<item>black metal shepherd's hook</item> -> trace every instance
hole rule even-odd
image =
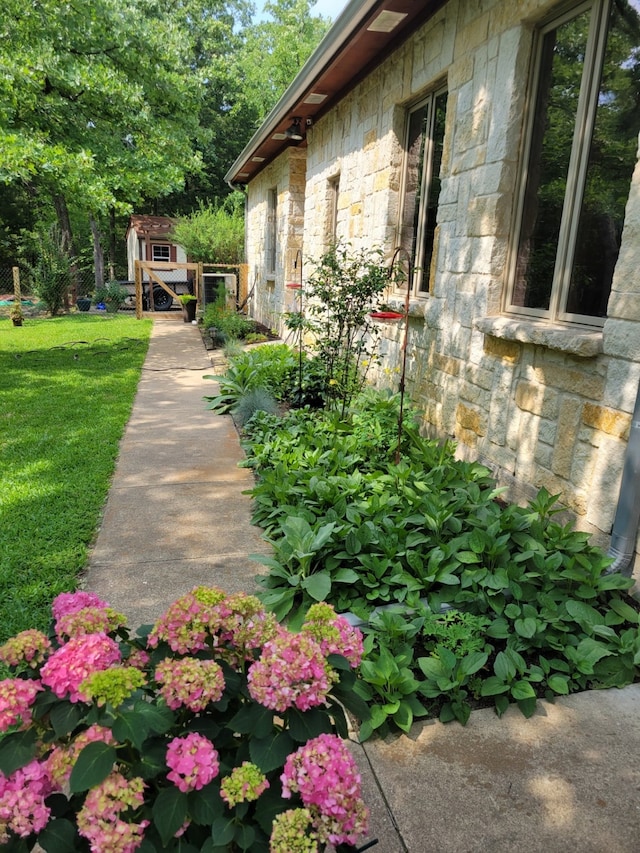
[[[302,286],[303,266],[301,249],[298,249],[295,258],[293,267],[296,271],[298,267],[298,261],[300,262],[299,283],[300,283],[299,298],[299,360],[298,383],[298,405],[302,405],[302,394],[303,352],[303,329],[302,324],[303,314],[302,291]]]
[[[403,246],[399,246],[395,249],[390,263],[388,276],[389,275],[390,280],[394,272],[394,265],[396,260],[400,253],[404,252],[407,260],[408,274],[403,314],[404,324],[404,328],[403,339],[401,347],[401,374],[399,386],[400,398],[400,408],[398,422],[398,439],[395,456],[395,464],[399,464],[401,456],[401,446],[403,427],[404,402],[408,333],[408,324],[410,297],[412,288],[413,278],[413,265],[410,253]]]

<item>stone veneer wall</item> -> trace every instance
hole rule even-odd
[[[304,220],[305,168],[306,158],[304,149],[291,147],[276,161],[263,170],[248,188],[246,242],[248,265],[248,290],[255,286],[250,306],[252,316],[269,327],[284,333],[282,312],[295,310],[295,292],[286,289],[285,283],[300,281],[300,263]],[[277,235],[275,276],[268,276],[266,270],[266,248],[268,193],[274,187],[277,191]],[[294,268],[297,258],[299,267]]]
[[[578,526],[608,534],[612,523],[640,369],[640,171],[635,170],[621,249],[604,332],[578,333],[500,316],[505,267],[514,201],[533,26],[557,4],[543,0],[451,2],[312,128],[308,137],[304,226],[304,255],[317,258],[326,247],[327,182],[339,175],[337,235],[355,247],[382,247],[390,253],[396,235],[406,106],[445,81],[449,92],[437,232],[429,297],[412,301],[406,381],[414,401],[424,413],[425,432],[457,439],[460,455],[483,459],[520,499],[545,485],[577,516]],[[383,332],[384,359],[376,382],[392,384],[399,369],[401,327]]]

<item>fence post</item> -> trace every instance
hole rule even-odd
[[[19,267],[13,265],[12,270],[13,279],[14,295],[16,300],[20,301],[21,297],[21,289]]]

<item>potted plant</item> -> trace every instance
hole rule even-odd
[[[196,316],[197,300],[196,296],[189,294],[181,294],[179,297],[182,307],[183,319],[186,324],[194,321]]]
[[[116,313],[125,302],[129,294],[127,290],[118,281],[111,281],[95,290],[94,299],[96,305],[103,304],[109,313]]]
[[[368,812],[361,798],[360,775],[343,738],[348,734],[343,706],[362,717],[368,708],[355,692],[357,668],[363,652],[362,635],[324,602],[311,607],[299,632],[286,631],[254,596],[199,587],[175,601],[153,626],[142,627],[135,637],[126,630],[123,617],[90,592],[62,593],[52,602],[53,621],[50,635],[27,629],[0,647],[0,659],[13,676],[0,682],[0,843],[6,851],[30,851],[38,844],[47,851],[92,851],[96,853],[171,851],[282,853],[323,850],[330,843],[339,851],[354,850],[367,829]]]
[[[22,308],[21,302],[19,299],[15,299],[13,304],[10,310],[10,317],[14,326],[23,326],[24,314]]]
[[[91,301],[91,297],[87,295],[78,297],[76,303],[77,311],[86,312],[90,311]]]

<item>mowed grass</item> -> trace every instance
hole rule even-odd
[[[80,314],[48,319],[27,319],[22,327],[14,328],[9,320],[0,319],[0,642],[20,631],[32,627],[43,629],[48,626],[50,602],[60,592],[73,590],[87,561],[88,549],[96,533],[117,456],[119,442],[128,419],[149,341],[152,322],[128,317]]]

